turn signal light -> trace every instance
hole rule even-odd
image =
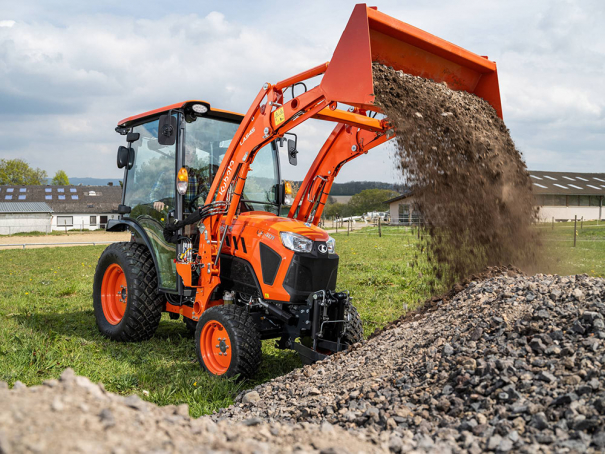
[[[291,195],[292,193],[292,186],[290,181],[285,181],[284,186],[285,184],[285,194],[287,195]]]
[[[187,192],[188,184],[188,172],[186,168],[183,167],[178,171],[176,185],[178,193],[182,195],[183,195]]]

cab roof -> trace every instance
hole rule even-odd
[[[146,118],[156,116],[174,109],[183,109],[187,110],[191,106],[195,104],[204,104],[208,109],[208,113],[205,115],[222,118],[233,121],[241,122],[244,116],[242,114],[224,110],[213,108],[212,109],[209,102],[201,100],[190,100],[173,104],[146,112],[126,118],[117,123],[119,127],[127,127],[135,123],[139,123]]]

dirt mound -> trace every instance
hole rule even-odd
[[[435,264],[440,277],[442,273],[449,279],[459,279],[490,265],[502,265],[510,263],[525,265],[535,262],[537,239],[530,226],[535,217],[530,178],[522,158],[515,146],[505,125],[488,103],[475,95],[450,89],[444,84],[440,84],[374,63],[374,86],[377,102],[381,106],[397,133],[397,148],[398,164],[412,192],[415,205],[422,215],[428,235],[427,244],[429,257]]]
[[[27,388],[18,381],[10,391],[5,382],[0,382],[0,454],[27,453],[110,453],[114,454],[143,453],[165,454],[170,453],[285,453],[298,452],[321,453],[384,452],[386,448],[382,448],[360,439],[359,434],[349,434],[339,427],[334,427],[327,423],[322,425],[304,424],[294,426],[277,422],[266,424],[257,419],[249,419],[239,423],[223,422],[215,423],[208,417],[193,419],[189,418],[187,405],[159,407],[141,400],[137,395],[125,397],[106,392],[102,386],[93,384],[85,377],[75,376],[73,370],[67,369],[58,380],[48,380],[44,385]]]
[[[409,318],[345,354],[340,354],[273,380],[252,390],[257,399],[248,403],[247,394],[240,395],[235,405],[220,412],[215,418],[240,419],[257,417],[270,421],[311,422],[320,424],[324,421],[350,429],[365,428],[375,441],[387,440],[391,451],[471,452],[603,452],[605,444],[605,280],[586,276],[510,275],[508,271],[481,281],[472,281],[450,299],[435,302],[433,310]]]

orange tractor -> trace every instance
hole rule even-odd
[[[344,164],[395,136],[387,121],[374,103],[372,62],[379,62],[411,74],[447,83],[450,88],[472,92],[484,98],[501,114],[500,98],[495,63],[361,4],[356,6],[331,60],[276,84],[265,83],[245,115],[217,109],[204,101],[186,101],[124,119],[118,123],[117,132],[126,136],[127,145],[118,149],[117,166],[125,169],[120,219],[108,222],[107,231],[130,230],[132,242],[111,244],[100,257],[94,278],[94,310],[99,330],[109,338],[121,341],[140,341],[152,337],[164,311],[174,318],[183,317],[187,326],[194,331],[199,362],[212,375],[252,377],[261,362],[261,339],[277,339],[277,347],[297,350],[304,362],[313,362],[363,339],[362,323],[347,292],[336,292],[338,261],[334,240],[318,225],[333,182]],[[294,198],[280,178],[278,147],[286,144],[290,163],[296,164],[296,136],[289,131],[310,118],[337,123],[318,154]],[[310,79],[323,75],[318,85],[307,88]]]

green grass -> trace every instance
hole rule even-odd
[[[601,222],[597,225],[596,221],[577,223],[576,247],[573,247],[574,229],[574,222],[555,223],[554,230],[551,224],[543,224],[536,227],[539,231],[544,246],[543,251],[543,257],[536,271],[545,273],[566,275],[575,274],[585,274],[601,277],[605,276],[605,229],[605,223]]]
[[[0,235],[0,237],[27,237],[54,236],[66,236],[85,233],[106,233],[103,229],[96,230],[84,229],[74,228],[76,229],[60,230],[52,230],[48,232],[38,231],[21,232],[9,234]]]
[[[243,382],[213,378],[204,373],[197,363],[194,340],[188,333],[183,322],[171,320],[165,314],[153,339],[139,343],[120,343],[109,341],[98,333],[92,309],[92,284],[95,267],[104,246],[66,247],[0,251],[0,342],[0,379],[13,384],[17,379],[28,385],[36,385],[49,378],[57,378],[66,367],[71,367],[79,374],[104,383],[108,390],[123,394],[137,393],[145,399],[161,405],[188,403],[193,416],[207,414],[230,404],[240,391],[301,366],[295,352],[275,349],[272,341],[264,341],[262,368],[255,379]],[[385,228],[383,237],[379,238],[375,230],[369,229],[351,234],[334,234],[340,259],[338,289],[349,289],[364,321],[366,334],[403,314],[407,304],[410,309],[430,294],[431,278],[425,263],[410,267],[416,253],[415,238],[407,229]]]

